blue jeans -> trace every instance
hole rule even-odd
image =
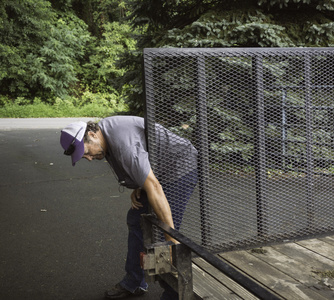
[[[149,287],[148,286],[145,280],[144,273],[140,265],[140,252],[144,252],[143,235],[140,223],[141,221],[141,214],[149,213],[148,212],[149,205],[146,193],[142,190],[141,194],[140,201],[144,206],[138,209],[130,209],[127,214],[128,234],[128,252],[125,267],[126,275],[120,283],[124,288],[133,293],[138,288],[145,290]],[[197,182],[197,170],[195,170],[186,175],[175,182],[163,185],[163,189],[171,208],[175,229],[179,231],[185,209],[191,195],[192,194]],[[164,285],[164,292],[161,299],[166,300],[174,300],[178,299],[178,295],[172,288],[167,285]]]

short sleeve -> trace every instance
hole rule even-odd
[[[128,174],[129,174],[134,183],[135,183],[139,186],[137,187],[142,187],[144,184],[149,173],[151,168],[148,155],[148,152],[146,151],[141,147],[135,147],[134,149],[133,156],[131,160],[130,169]]]

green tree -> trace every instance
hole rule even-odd
[[[315,1],[311,0],[259,0],[241,1],[229,0],[223,1],[207,0],[203,1],[191,0],[172,0],[168,1],[156,0],[136,0],[131,1],[133,12],[133,26],[142,26],[146,28],[145,34],[139,36],[138,41],[139,50],[148,47],[303,47],[318,46],[327,47],[334,45],[334,5],[332,0]],[[136,73],[132,71],[125,75],[128,81],[138,81],[138,85],[134,87],[129,97],[130,105],[139,111],[143,111],[143,96],[139,79],[141,75],[139,71]],[[133,64],[132,70],[140,70],[140,65],[141,58],[133,55],[130,60],[125,60],[128,65]]]
[[[134,2],[134,25],[146,25],[147,31],[139,40],[140,47],[275,47],[326,47],[334,45],[334,6],[332,1],[293,0],[209,1],[139,1]],[[241,157],[247,165],[254,155],[253,128],[248,124],[255,118],[251,96],[254,91],[254,83],[252,79],[252,61],[233,60],[220,58],[205,61],[206,74],[212,80],[224,77],[224,84],[220,81],[214,85],[214,93],[207,92],[206,98],[210,115],[213,120],[220,119],[220,128],[208,120],[209,132],[212,141],[210,148],[214,157],[221,161],[228,160],[232,157]],[[191,61],[179,61],[170,68],[166,67],[162,72],[160,85],[164,85],[164,93],[157,105],[166,112],[166,120],[160,120],[180,134],[190,134],[196,125],[194,95],[196,79],[191,77],[196,73],[189,72]],[[298,85],[303,78],[299,60],[293,61],[288,59],[284,62],[278,61],[267,62],[266,76],[279,86]],[[139,85],[130,98],[132,107],[143,109],[138,100],[144,101],[142,92]],[[305,147],[300,143],[288,149],[288,154],[300,156],[305,154]],[[273,141],[281,135],[281,128],[268,126],[266,133]],[[280,105],[281,97],[273,92],[266,91],[266,97],[275,105]],[[180,129],[180,124],[171,124],[168,115],[172,115],[190,128],[186,131]],[[295,105],[301,105],[304,99],[302,95],[289,93],[289,101],[296,101]],[[316,140],[327,141],[327,134],[318,130],[313,134]],[[291,132],[289,138],[302,141],[303,131]],[[294,112],[290,117],[304,123],[303,117]],[[222,66],[223,75],[217,76],[215,66]],[[138,61],[132,60],[138,67],[133,69],[140,70]],[[317,156],[324,151],[317,147]],[[323,114],[318,114],[321,120],[326,119]],[[176,99],[178,95],[182,95],[181,99]],[[327,65],[331,62],[326,60]],[[319,68],[319,79],[321,73]]]
[[[2,93],[11,97],[26,96],[31,98],[39,96],[45,99],[55,96],[62,97],[67,94],[71,85],[75,84],[77,74],[80,70],[79,59],[84,55],[84,47],[89,38],[85,23],[72,14],[58,13],[52,8],[49,1],[41,0],[28,0],[16,1],[6,0],[0,4],[1,23],[0,28],[0,58],[2,62],[0,69],[0,82],[2,86]]]
[[[91,38],[86,30],[86,25],[80,20],[72,16],[72,14],[68,15],[63,14],[52,26],[47,40],[41,46],[36,53],[27,55],[27,65],[29,69],[28,74],[30,74],[31,82],[33,85],[42,87],[43,94],[41,96],[53,96],[64,98],[70,92],[71,88],[75,89],[75,84],[77,81],[77,75],[81,72],[81,68],[79,59],[84,56],[86,42]]]
[[[64,0],[61,2],[71,2],[71,6],[76,15],[86,23],[91,34],[99,39],[102,38],[102,34],[104,33],[104,26],[109,22],[124,22],[126,16],[128,12],[127,7],[125,0]],[[61,5],[57,4],[60,1],[52,0],[59,9],[61,9]]]
[[[123,76],[127,69],[125,65],[119,66],[118,62],[123,53],[127,51],[134,51],[136,48],[136,42],[132,35],[132,30],[129,24],[117,22],[107,22],[103,27],[104,32],[103,32],[102,37],[94,48],[89,58],[89,62],[84,65],[85,73],[85,80],[92,91],[99,92],[108,92],[115,88],[122,89],[123,86],[118,85],[116,79]]]
[[[50,3],[43,0],[37,0],[17,1],[5,0],[0,3],[0,58],[1,62],[0,69],[0,77],[2,89],[2,93],[15,96],[29,93],[29,79],[27,74],[26,61],[26,56],[30,53],[36,53],[41,45],[47,38],[47,33],[50,26],[50,21],[54,21],[54,15],[50,9]]]

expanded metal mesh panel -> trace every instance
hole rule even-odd
[[[334,48],[254,49],[144,49],[144,59],[148,139],[149,152],[153,170],[163,183],[171,180],[166,178],[175,172],[170,159],[161,157],[161,146],[157,142],[158,123],[177,135],[190,141],[198,151],[197,169],[198,173],[197,185],[186,206],[180,231],[193,240],[214,251],[242,248],[332,231],[334,227],[334,114]],[[185,189],[182,184],[174,189],[172,197],[184,193]],[[177,168],[188,171],[192,168],[184,165]],[[175,155],[182,155],[182,151],[175,150]],[[181,219],[182,211],[176,218]],[[181,176],[171,175],[176,179]],[[177,212],[180,207],[173,207]]]

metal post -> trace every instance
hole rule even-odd
[[[287,103],[286,104],[287,99],[287,92],[286,88],[283,88],[282,91],[282,131],[281,129],[282,135],[282,162],[281,167],[284,171],[286,167],[287,145],[287,141],[286,143],[287,137],[287,111],[286,109]]]
[[[156,119],[155,121],[156,106],[154,94],[154,86],[153,61],[152,57],[147,49],[144,49],[143,75],[143,86],[145,98],[145,131],[147,147],[149,153],[150,161],[153,170],[155,170],[157,164],[154,151],[155,151],[154,147],[149,147],[155,144],[155,127]]]
[[[201,237],[203,246],[207,246],[210,241],[209,208],[210,210],[209,203],[209,151],[208,128],[207,110],[206,91],[205,59],[204,55],[199,55],[197,58],[197,75],[198,96],[196,100],[197,124],[197,142],[196,144],[198,152],[199,195],[200,199]]]
[[[307,178],[307,210],[308,226],[309,228],[313,227],[314,223],[314,208],[313,185],[314,185],[313,178],[314,167],[313,146],[313,119],[312,102],[312,98],[311,91],[312,93],[311,80],[311,65],[310,56],[306,54],[305,56],[305,70],[304,68],[305,76],[305,104],[306,126],[306,160],[307,166],[306,170]]]
[[[331,151],[334,152],[334,108],[333,106],[329,106],[328,109],[328,115],[329,127],[331,139]],[[331,161],[330,167],[332,167],[334,162],[334,161],[332,158]]]
[[[175,269],[174,273],[164,274],[159,275],[159,277],[173,288],[178,294],[180,300],[194,300],[195,298],[193,290],[193,282],[191,252],[190,248],[183,244],[172,245],[173,251],[172,249],[173,255],[173,265],[175,265]]]
[[[147,220],[147,219],[143,217],[145,215],[142,215],[141,222],[141,227],[143,234],[143,244],[144,246],[151,245],[153,240],[153,230],[152,223]]]
[[[255,85],[254,92],[254,108],[256,116],[256,121],[254,139],[254,154],[255,162],[256,184],[256,193],[257,215],[257,225],[258,235],[262,236],[266,234],[265,222],[266,198],[266,152],[265,129],[265,108],[263,92],[263,59],[261,55],[255,55],[253,58],[253,76]]]
[[[186,300],[194,299],[193,286],[192,266],[191,253],[191,249],[186,246],[182,244],[178,244],[174,246],[173,253],[174,254],[173,258],[175,261],[176,267],[178,271],[178,289],[179,299]]]

